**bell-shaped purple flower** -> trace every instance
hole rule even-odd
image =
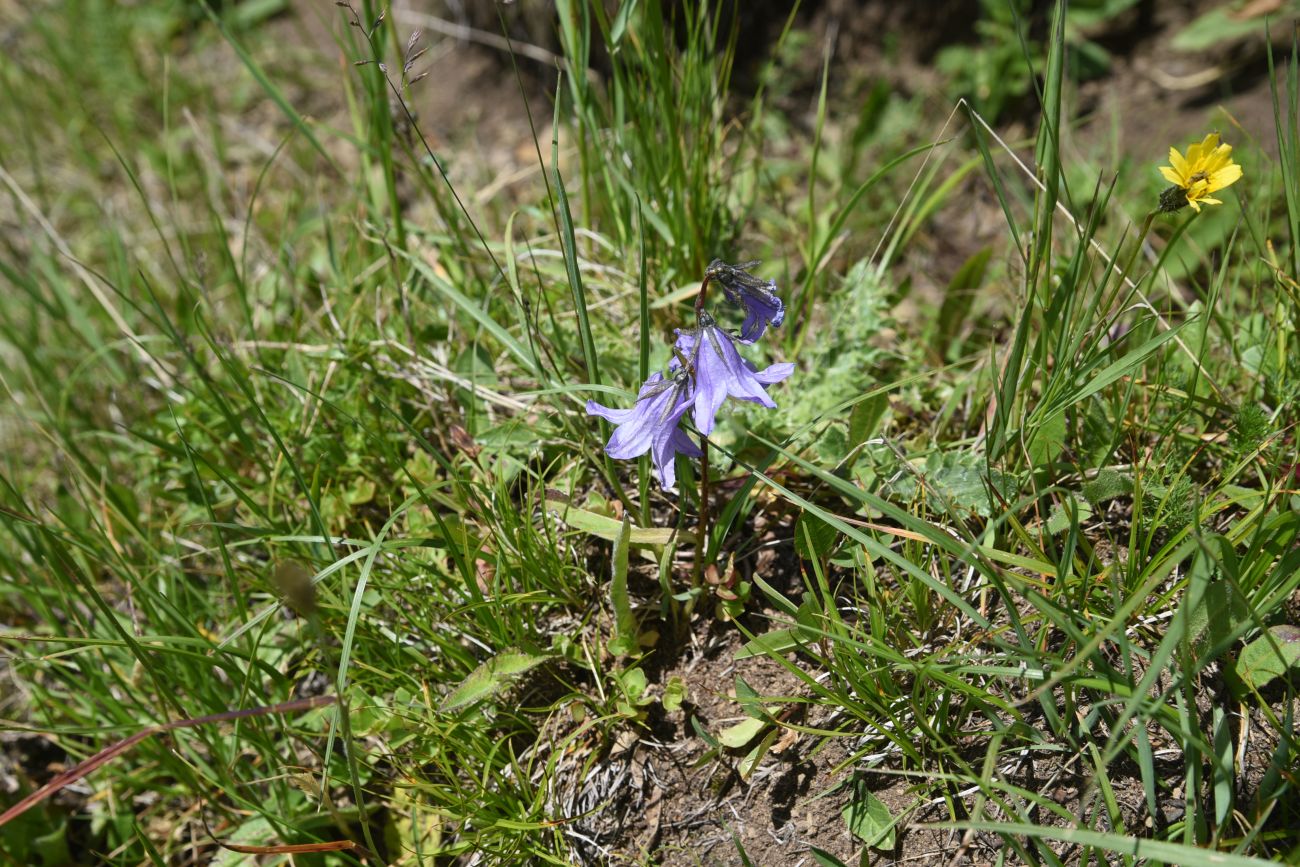
[[[779,327],[784,319],[784,307],[776,292],[777,287],[774,281],[764,281],[749,273],[748,269],[761,263],[754,261],[733,266],[715,258],[706,269],[706,277],[721,288],[729,301],[745,309],[746,315],[740,334],[740,343],[751,344],[758,340],[769,325]]]
[[[762,294],[746,292],[741,295],[741,302],[746,310],[746,317],[742,325],[740,340],[744,343],[753,343],[762,335],[769,324],[775,327],[780,326],[784,317],[783,303],[772,291]],[[771,288],[776,289],[773,282]]]
[[[617,426],[605,447],[606,454],[615,459],[623,460],[636,458],[649,451],[663,488],[671,491],[675,486],[675,454],[681,453],[691,457],[702,457],[702,451],[679,427],[679,421],[692,404],[691,378],[679,370],[672,379],[665,380],[661,373],[654,373],[642,387],[636,405],[629,409],[611,409],[588,399],[586,413],[605,418]]]
[[[692,397],[694,423],[701,434],[708,436],[714,428],[716,413],[728,396],[773,408],[777,404],[767,395],[766,386],[779,382],[790,376],[794,369],[793,363],[777,363],[761,371],[739,355],[732,336],[718,326],[709,314],[701,313],[699,317],[700,327],[693,331],[678,331],[675,346],[688,368],[694,372],[695,388]]]

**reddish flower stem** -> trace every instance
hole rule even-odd
[[[705,558],[707,547],[709,515],[709,447],[707,438],[701,433],[701,449],[700,498],[697,537],[693,575],[693,584],[697,587],[701,585]],[[710,276],[706,273],[697,296],[694,307],[697,328],[702,313],[710,281]]]

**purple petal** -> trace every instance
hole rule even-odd
[[[611,436],[605,447],[605,452],[609,457],[619,460],[628,460],[638,457],[651,448],[653,431],[644,424],[638,424],[634,421],[617,427]]]
[[[703,457],[703,451],[686,433],[679,428],[673,430],[673,446],[676,451],[689,457],[698,458]]]
[[[740,355],[730,337],[716,327],[703,343],[700,352],[700,363],[709,362],[710,374],[724,382],[730,395],[742,399],[750,399],[768,406],[775,406],[767,396],[762,383],[755,379],[754,371]]]
[[[649,450],[658,427],[662,426],[663,409],[668,401],[672,400],[674,392],[671,388],[656,392],[663,377],[656,372],[643,386],[637,402],[631,409],[609,411],[613,414],[618,414],[618,418],[610,418],[618,424],[605,447],[606,454],[615,459],[624,460],[637,457]],[[598,413],[607,418],[611,416]]]
[[[697,361],[696,374],[696,386],[693,417],[697,428],[704,436],[710,435],[714,428],[716,415],[728,395],[728,382],[725,364],[718,362],[715,355],[705,351]]]
[[[689,359],[693,355],[697,341],[696,339],[697,335],[689,331],[684,331],[678,328],[676,331],[675,347],[680,354]],[[675,356],[669,366],[676,369],[680,365]]]
[[[676,424],[676,420],[663,419],[662,409],[671,396],[668,391],[662,395],[640,400],[633,411],[633,416],[616,428],[606,446],[606,453],[614,459],[623,460],[639,457],[652,447],[654,441],[667,424]]]
[[[742,325],[740,339],[742,343],[752,344],[762,336],[768,324],[777,327],[782,323],[784,316],[784,308],[780,300],[773,294],[769,299],[750,292],[746,292],[741,295],[741,300],[746,310],[746,319]],[[769,284],[774,293],[775,284]]]
[[[616,424],[622,424],[631,418],[635,410],[633,409],[615,409],[606,407],[597,403],[593,400],[588,400],[586,404],[585,410],[587,414],[601,417]]]
[[[650,451],[653,464],[665,489],[671,490],[675,482],[675,454],[679,452],[698,457],[702,452],[679,428],[680,419],[693,404],[694,396],[690,381],[684,378],[666,382],[661,374],[657,373],[648,379],[640,390],[637,403],[628,410],[616,410],[588,401],[587,412],[618,422],[605,448],[606,454],[620,460],[635,458]]]
[[[774,364],[763,370],[754,372],[753,377],[757,380],[765,385],[769,385],[777,383],[787,378],[794,372],[795,364],[786,362]]]
[[[786,363],[773,365],[761,372],[739,355],[733,337],[717,326],[705,324],[696,333],[679,331],[676,343],[679,351],[690,360],[695,372],[694,418],[697,429],[706,437],[711,434],[716,424],[716,415],[728,396],[762,405],[770,408],[776,405],[766,392],[766,386],[787,378],[793,372],[794,364]]]
[[[651,452],[651,460],[659,475],[661,486],[665,491],[674,490],[676,479],[675,452],[671,444],[671,436],[666,436],[656,442]]]

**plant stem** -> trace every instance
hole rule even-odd
[[[701,459],[700,500],[698,528],[698,535],[694,568],[695,586],[699,586],[702,579],[705,558],[707,551],[709,512],[709,452],[707,439],[702,436],[701,441],[702,455]]]
[[[698,530],[693,572],[693,586],[698,587],[702,585],[703,570],[707,548],[709,513],[709,446],[707,438],[701,434],[701,463]],[[710,280],[707,273],[702,282],[694,307],[697,325],[704,310],[704,305]]]
[[[703,312],[704,304],[710,282],[710,277],[706,274],[703,280],[694,305],[694,311],[698,322],[699,317]]]
[[[1124,267],[1120,273],[1121,280],[1126,278],[1131,279],[1129,275],[1147,237],[1157,212],[1153,210],[1147,214],[1136,238],[1136,242]]]

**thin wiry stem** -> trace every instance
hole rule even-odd
[[[700,438],[701,452],[700,494],[698,532],[693,572],[693,586],[699,587],[702,582],[704,563],[708,543],[709,503],[709,445],[707,437],[701,434]],[[706,273],[695,302],[694,308],[697,325],[704,314],[704,305],[710,281],[710,275]]]

